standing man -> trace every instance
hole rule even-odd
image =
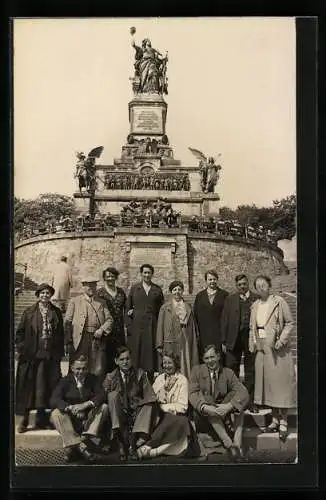
[[[235,277],[237,292],[228,296],[225,302],[221,320],[222,348],[225,355],[225,366],[233,370],[237,377],[239,377],[242,354],[244,355],[244,383],[250,396],[250,410],[256,412],[253,402],[254,378],[254,356],[249,350],[249,329],[251,306],[258,298],[256,294],[249,290],[249,282],[246,275],[240,274]]]
[[[151,281],[154,273],[154,268],[149,264],[144,264],[140,267],[141,281],[131,287],[126,304],[126,323],[128,334],[130,338],[128,343],[130,346],[133,359],[133,365],[136,369],[141,368],[147,372],[150,379],[152,381],[154,373],[157,368],[157,361],[155,345],[158,315],[164,300],[162,289]]]
[[[68,305],[64,321],[66,350],[70,356],[70,365],[77,358],[82,355],[88,359],[88,371],[93,374],[103,378],[106,372],[106,348],[107,338],[111,333],[113,329],[113,319],[108,309],[104,300],[95,296],[97,284],[98,280],[91,277],[87,277],[81,280],[84,292],[80,295],[71,299]]]
[[[220,353],[214,345],[205,346],[203,358],[204,364],[196,366],[192,369],[189,391],[189,400],[194,410],[194,417],[197,433],[202,432],[206,432],[215,442],[217,436],[226,450],[231,460],[236,460],[240,458],[242,454],[243,411],[247,406],[249,399],[248,393],[246,389],[237,378],[233,371],[220,365]]]
[[[228,294],[228,292],[218,287],[218,273],[214,270],[210,270],[205,273],[206,288],[198,293],[195,298],[194,305],[194,315],[198,326],[199,334],[199,344],[200,356],[203,356],[204,348],[207,345],[212,344],[216,345],[218,349],[220,349],[221,337],[221,318],[225,300]]]
[[[52,298],[52,302],[64,313],[66,309],[67,303],[69,299],[70,293],[70,289],[72,286],[72,276],[70,267],[67,263],[67,256],[62,256],[59,263],[57,265],[52,277],[52,285],[55,290],[55,292]]]

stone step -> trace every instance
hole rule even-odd
[[[243,433],[243,448],[245,452],[252,451],[279,451],[296,453],[297,449],[297,433],[296,428],[289,427],[289,433],[286,442],[284,443],[280,440],[277,433],[263,433],[257,428],[244,428]],[[15,449],[42,450],[42,449],[51,450],[62,449],[62,440],[59,434],[56,430],[29,430],[28,432],[21,434],[15,433]]]

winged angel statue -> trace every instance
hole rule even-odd
[[[94,189],[95,189],[97,176],[96,175],[96,169],[95,165],[96,159],[100,157],[103,151],[104,147],[100,146],[92,149],[88,154],[87,159],[83,152],[77,152],[76,155],[78,160],[76,166],[75,178],[78,178],[79,189],[81,193],[84,188],[88,193]]]
[[[199,168],[201,180],[201,185],[203,193],[213,193],[216,184],[219,179],[220,174],[219,173],[222,167],[217,161],[221,154],[220,152],[216,158],[207,156],[200,151],[194,148],[188,147],[191,152],[199,161]]]

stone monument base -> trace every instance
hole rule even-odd
[[[287,269],[283,261],[283,254],[281,250],[264,242],[254,242],[215,235],[191,232],[186,228],[165,229],[124,227],[108,231],[96,231],[80,233],[67,233],[38,236],[18,243],[15,247],[15,261],[28,263],[28,277],[38,283],[51,280],[54,267],[62,255],[66,255],[72,270],[74,291],[81,291],[80,278],[86,274],[97,276],[101,281],[102,271],[109,265],[116,267],[120,272],[119,285],[126,289],[139,279],[139,266],[146,262],[152,264],[155,269],[154,281],[163,287],[164,293],[168,294],[168,286],[173,279],[181,279],[185,286],[185,294],[194,294],[205,287],[204,275],[206,270],[214,267],[219,274],[219,285],[231,292],[234,288],[234,277],[241,273],[247,274],[251,283],[258,274],[264,273],[272,277],[286,273]]]
[[[132,201],[156,201],[159,197],[171,203],[173,208],[176,212],[180,212],[182,216],[217,216],[219,211],[219,195],[214,193],[207,194],[184,191],[130,190],[107,190],[96,194],[95,201],[99,212],[105,214],[119,215],[123,207],[128,205]],[[82,214],[87,213],[89,209],[89,195],[77,192],[74,195],[75,205],[78,212]]]

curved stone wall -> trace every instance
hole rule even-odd
[[[62,255],[66,255],[72,269],[74,290],[80,290],[80,278],[86,274],[96,275],[100,280],[102,270],[111,264],[120,271],[119,284],[126,289],[138,278],[139,264],[146,262],[155,266],[155,281],[162,286],[165,293],[171,280],[178,278],[185,282],[185,294],[195,293],[204,287],[204,274],[207,269],[216,269],[219,274],[220,286],[230,291],[234,289],[234,278],[236,274],[243,273],[247,274],[251,280],[258,274],[264,272],[272,277],[286,273],[287,269],[283,262],[283,254],[281,250],[264,242],[260,243],[228,237],[191,232],[187,229],[168,229],[120,228],[110,232],[67,233],[39,236],[18,243],[15,248],[15,261],[20,264],[27,263],[27,276],[38,283],[51,280],[54,267]]]

